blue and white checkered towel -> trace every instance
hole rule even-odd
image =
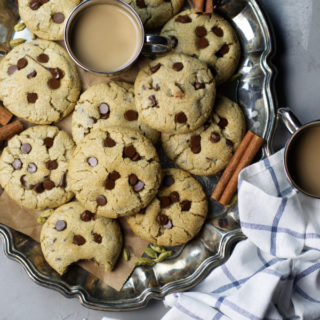
[[[178,293],[168,295],[165,300],[166,306],[173,307],[161,320],[220,319],[305,319],[320,319],[320,201],[306,196],[293,189],[286,178],[283,163],[283,150],[268,158],[263,160],[243,170],[240,175],[239,182],[239,211],[242,229],[248,238],[237,245],[227,263],[215,269],[201,284],[194,288],[192,292]]]

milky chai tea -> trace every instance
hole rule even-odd
[[[92,70],[100,72],[114,72],[123,68],[130,64],[136,58],[140,51],[143,41],[143,30],[137,17],[127,8],[120,2],[111,2],[109,3],[98,3],[88,7],[79,14],[73,23],[71,32],[70,43],[71,49],[81,64]]]
[[[287,155],[287,166],[288,174],[297,186],[311,196],[320,197],[320,123],[304,128],[290,143]]]

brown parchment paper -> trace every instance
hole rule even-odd
[[[85,262],[80,262],[79,265],[105,283],[119,291],[127,280],[134,268],[134,259],[141,256],[145,249],[148,243],[138,237],[133,233],[124,219],[120,219],[124,240],[124,246],[130,250],[131,259],[127,262],[123,259],[121,255],[115,269],[111,272],[105,272],[104,268],[91,261]],[[6,192],[3,192],[0,197],[0,223],[7,225],[13,229],[29,236],[39,243],[41,228],[42,226],[37,223],[37,218],[42,211],[29,210],[22,207],[8,196]],[[143,65],[147,63],[147,59],[140,59],[133,68],[119,76],[111,77],[98,76],[87,72],[79,68],[78,70],[82,83],[82,92],[97,82],[108,82],[112,80],[133,82],[139,69]],[[54,124],[68,132],[71,136],[71,126],[72,114],[59,122]],[[23,123],[25,128],[33,125],[20,119]]]

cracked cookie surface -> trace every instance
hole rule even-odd
[[[125,0],[129,5],[133,7],[140,17],[143,23],[146,28],[155,28],[163,26],[168,20],[179,12],[183,6],[184,0]]]
[[[156,143],[159,137],[159,133],[142,122],[135,106],[133,85],[123,82],[111,82],[109,83],[99,83],[92,86],[83,93],[82,93],[73,113],[72,118],[72,132],[74,141],[78,144],[94,127],[106,128],[111,126],[116,127],[125,127],[139,131],[152,141],[154,143]]]
[[[68,164],[74,150],[74,143],[67,133],[53,126],[36,126],[30,128],[15,136],[8,141],[8,145],[3,151],[0,160],[0,183],[10,197],[26,208],[35,209],[39,209],[54,208],[69,201],[73,196],[73,192],[70,190],[68,180],[66,176]]]
[[[76,67],[64,49],[56,43],[44,40],[36,40],[31,42],[25,43],[16,47],[5,56],[0,65],[0,99],[4,104],[13,114],[30,122],[40,124],[48,124],[59,121],[70,113],[74,108],[80,93],[80,81]]]
[[[85,137],[77,147],[70,162],[68,175],[71,187],[75,194],[77,199],[81,202],[86,209],[103,216],[111,218],[115,218],[132,214],[137,212],[151,201],[157,192],[161,181],[161,167],[157,153],[152,143],[139,132],[125,128],[110,128],[103,129],[97,127],[89,134]]]
[[[173,133],[184,133],[193,131],[202,125],[210,115],[215,98],[215,82],[209,69],[206,64],[194,58],[179,54],[173,54],[155,60],[151,62],[139,71],[134,85],[136,106],[143,121],[153,128],[162,132]]]
[[[56,270],[59,274],[63,274],[69,265],[80,260],[89,260],[93,259],[100,265],[104,266],[106,271],[112,270],[121,252],[123,240],[121,230],[117,221],[96,215],[85,209],[78,201],[73,201],[58,208],[52,211],[50,216],[43,226],[41,233],[40,239],[42,251],[46,260],[52,268]]]
[[[163,147],[168,157],[176,163],[180,167],[195,175],[213,175],[225,168],[242,139],[246,128],[245,118],[239,106],[234,102],[227,98],[222,96],[218,96],[215,104],[213,113],[206,123],[201,127],[193,132],[186,134],[162,134],[161,138]]]
[[[133,231],[140,237],[152,243],[163,246],[171,246],[180,245],[189,241],[197,235],[201,228],[206,218],[208,206],[206,196],[200,184],[188,173],[179,169],[165,169],[163,172],[164,177],[160,188],[156,198],[141,212],[135,215],[128,217],[127,221]]]
[[[18,0],[19,9],[19,13],[22,19],[30,30],[32,32],[38,36],[43,39],[50,40],[63,40],[64,36],[64,28],[68,17],[71,12],[80,1],[81,0]]]
[[[178,53],[183,53],[187,55],[194,56],[207,63],[214,71],[217,84],[220,84],[229,79],[236,70],[241,56],[241,50],[238,38],[232,26],[222,17],[217,14],[205,15],[197,14],[192,10],[186,10],[171,19],[162,29],[161,34],[171,39],[172,41],[173,50]]]

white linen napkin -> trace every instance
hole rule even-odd
[[[320,319],[320,200],[309,197],[293,189],[286,177],[283,165],[283,149],[272,156],[248,167],[240,172],[238,187],[238,206],[242,230],[248,238],[237,245],[228,261],[223,265],[217,268],[199,285],[188,292],[171,294],[166,297],[164,303],[171,308],[162,319],[167,320],[187,320],[191,319],[204,320],[232,319],[236,320],[247,319],[261,320],[292,319]]]

